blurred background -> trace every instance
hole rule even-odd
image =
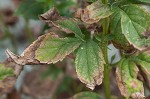
[[[2,62],[6,59],[5,50],[8,48],[16,54],[21,54],[27,46],[28,46],[41,35],[46,33],[50,31],[56,31],[55,29],[50,27],[46,24],[39,20],[38,16],[43,13],[50,9],[50,8],[54,6],[59,10],[60,14],[61,15],[67,17],[72,17],[77,9],[78,8],[84,8],[84,7],[89,4],[84,0],[0,0],[0,61]],[[67,99],[77,93],[84,91],[92,91],[84,86],[86,85],[82,84],[77,78],[74,65],[74,60],[69,58],[66,58],[65,60],[56,64],[54,64],[46,66],[42,65],[43,66],[25,66],[23,71],[19,77],[16,84],[14,88],[11,92],[0,97],[0,99]],[[111,79],[111,92],[114,98],[112,99],[121,99],[120,93],[118,90],[114,76],[114,71],[112,71],[110,79]],[[109,52],[109,57],[116,56],[116,57],[112,60],[117,61],[121,58],[119,58],[118,50],[116,49],[111,45],[110,44],[109,48],[114,50],[108,50]],[[103,85],[102,85],[95,87],[97,88],[93,91],[101,95],[103,98],[104,96],[104,92]]]

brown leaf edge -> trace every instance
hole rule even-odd
[[[125,84],[122,79],[120,75],[122,74],[120,74],[121,70],[120,72],[119,67],[117,67],[116,70],[116,78],[117,84],[122,95],[126,97],[128,96],[128,92],[124,84]],[[141,92],[138,92],[131,94],[132,99],[145,99],[144,92],[144,87],[143,89],[142,87]]]
[[[0,80],[0,95],[11,92],[12,91],[17,79],[21,72],[23,68],[23,65],[16,64],[10,57],[8,57],[5,62],[1,63],[2,65],[3,63],[6,68],[12,68],[14,71],[14,76],[9,76],[4,79],[5,80]],[[6,55],[9,56],[7,52],[6,50]]]

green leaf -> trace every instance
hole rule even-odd
[[[22,2],[17,10],[16,14],[22,15],[24,17],[30,19],[38,19],[38,15],[42,14],[44,10],[44,4],[36,1],[37,0],[23,0],[23,2]]]
[[[85,83],[89,88],[94,89],[94,88],[96,85],[100,85],[102,83],[104,67],[104,60],[100,49],[98,45],[98,44],[91,40],[89,41],[88,41],[82,44],[82,45],[78,50],[76,54],[75,65],[76,63],[76,70],[78,78],[82,81],[81,82]]]
[[[128,49],[126,48],[130,45],[129,44],[125,37],[122,33],[121,26],[121,15],[119,11],[120,10],[116,10],[111,16],[110,28],[112,36],[115,38],[111,41],[114,41],[112,42],[124,49]]]
[[[79,93],[75,95],[71,98],[69,99],[103,99],[100,97],[101,96],[93,92],[82,92],[80,93]]]
[[[135,63],[132,61],[128,59],[123,59],[119,62],[116,72],[116,77],[118,85],[119,88],[122,95],[126,97],[133,96],[133,97],[138,93],[140,93],[139,96],[144,97],[143,92],[143,86],[142,81],[141,83],[138,79],[137,81],[138,70],[139,71]]]
[[[148,86],[149,89],[150,87],[150,55],[149,55],[146,53],[140,53],[140,54],[134,57],[133,59],[136,64],[137,64],[140,69],[141,75],[143,78],[143,80],[142,80],[146,86]]]
[[[147,76],[148,74],[150,78],[150,56],[149,55],[145,53],[142,53],[140,54],[136,57],[136,61],[135,62],[139,65],[140,65],[141,68],[144,73],[146,73]]]
[[[78,48],[81,43],[81,41],[75,38],[61,38],[55,37],[50,34],[46,34],[40,45],[35,52],[35,58],[41,62],[44,63],[55,63],[59,61],[61,61],[68,55],[76,49]]]
[[[117,7],[113,9],[115,9],[115,10],[113,14],[112,14],[110,18],[111,18],[110,27],[111,33],[113,37],[114,37],[113,42],[114,43],[118,45],[124,49],[128,49],[126,48],[130,45],[129,44],[125,37],[122,33],[121,24],[121,18],[120,9],[117,8]]]
[[[14,76],[15,74],[14,75],[14,70],[11,68],[7,67],[6,68],[4,64],[0,64],[0,80],[4,80],[6,77],[10,76]]]
[[[150,16],[148,12],[147,12],[139,6],[134,4],[127,4],[129,5],[125,5],[117,8],[118,7],[114,7],[114,9],[117,9],[118,15],[115,16],[114,23],[110,26],[115,25],[114,27],[117,27],[120,32],[120,28],[119,27],[121,26],[121,30],[122,34],[123,34],[130,44],[131,44],[136,48],[140,50],[141,50],[145,49],[148,45],[149,41],[149,39],[146,39],[144,33],[149,29],[150,25]],[[120,18],[121,16],[121,20],[120,22]],[[121,21],[121,24],[120,23]]]
[[[59,25],[61,26],[59,27],[65,28],[73,32],[77,38],[81,39],[82,41],[84,37],[84,36],[81,31],[76,22],[72,19],[62,19],[64,20],[59,20],[55,22]]]
[[[131,44],[136,48],[138,49],[142,49],[146,47],[145,46],[148,44],[144,41],[146,40],[142,34],[143,33],[147,31],[147,29],[149,29],[150,22],[149,24],[150,17],[145,11],[138,6],[136,5],[128,5],[122,8],[124,10],[120,13],[122,14],[121,23],[122,31],[126,38],[130,43]]]

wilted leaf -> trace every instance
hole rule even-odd
[[[144,98],[144,94],[143,90],[144,92],[142,81],[141,83],[138,79],[137,81],[138,70],[139,71],[135,63],[132,61],[128,59],[123,59],[119,62],[116,72],[116,77],[118,86],[120,91],[122,95],[126,97],[130,97],[130,96],[135,99],[142,99]]]
[[[60,17],[58,10],[56,8],[52,8],[46,12],[45,13],[40,15],[39,18],[44,21],[47,22],[49,22],[51,20],[58,20]]]
[[[101,96],[93,92],[82,92],[80,93],[79,93],[75,95],[71,98],[68,99],[103,99],[100,97]]]
[[[104,66],[104,61],[101,51],[99,47],[94,41],[90,40],[91,41],[88,41],[82,44],[82,45],[78,50],[76,56],[75,62],[76,66],[76,70],[78,78],[82,81],[81,82],[85,83],[89,88],[94,89],[96,85],[100,85],[102,83]]]
[[[59,38],[59,37],[54,34],[56,33],[51,32],[41,36],[28,47],[25,50],[21,56],[17,56],[12,53],[9,51],[8,50],[9,55],[16,63],[21,65],[30,64],[46,64],[55,63],[59,61],[61,61],[68,55],[76,49],[78,48],[82,41],[76,38]]]
[[[14,86],[17,78],[22,70],[23,66],[17,64],[12,60],[9,58],[3,63],[0,63],[0,95],[10,92]]]
[[[75,34],[75,36],[83,41],[85,40],[83,40],[84,36],[81,31],[81,30],[78,26],[77,22],[75,20],[61,17],[58,12],[56,8],[53,8],[51,9],[45,13],[40,16],[39,18],[50,25],[51,25],[67,33],[71,33],[71,32]]]
[[[86,23],[90,24],[98,22],[99,20],[110,16],[112,13],[112,12],[109,6],[104,4],[100,1],[99,0],[95,2],[88,6],[84,9],[79,9],[76,14],[77,14],[78,17],[81,17],[81,20],[85,22]]]

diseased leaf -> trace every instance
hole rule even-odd
[[[8,58],[7,59],[5,62],[1,63],[0,64],[0,95],[10,92],[14,86],[17,79],[17,78],[21,72],[23,67],[23,66],[16,64],[12,59]]]
[[[103,99],[100,97],[101,96],[93,92],[82,92],[80,93],[79,93],[75,95],[71,98],[68,99]]]
[[[0,80],[4,80],[6,78],[10,76],[13,76],[14,74],[14,70],[11,68],[5,67],[5,65],[4,64],[0,64]]]
[[[60,27],[65,28],[73,32],[76,36],[78,38],[82,40],[83,40],[84,36],[81,31],[76,22],[72,19],[62,19],[64,20],[59,20],[55,22],[60,26]]]
[[[74,19],[70,19],[64,18],[59,15],[59,13],[56,8],[51,8],[53,9],[48,10],[46,13],[42,14],[39,18],[50,25],[51,27],[51,25],[67,33],[71,33],[71,32],[75,34],[75,36],[83,41],[85,40],[83,40],[84,36],[81,31],[81,30],[78,25],[76,21]]]
[[[113,42],[114,45],[116,46],[120,45],[118,46],[121,47],[123,49],[129,49],[130,45],[123,34],[122,35],[121,23],[121,19],[120,8],[119,10],[116,6],[114,9],[115,9],[114,13],[111,15],[110,20],[111,18],[110,24],[110,28],[112,36],[114,37]]]
[[[75,62],[76,66],[76,70],[78,78],[82,81],[81,82],[85,83],[89,88],[94,89],[96,85],[100,85],[102,83],[104,67],[104,61],[101,51],[99,47],[94,41],[90,40],[91,41],[88,41],[82,44],[80,48],[78,50],[76,56]]]
[[[135,62],[138,66],[139,65],[140,68],[142,73],[141,73],[145,81],[144,82],[150,89],[150,56],[149,55],[145,53],[143,53],[139,54],[136,58]]]
[[[120,27],[121,25],[121,29],[122,33],[128,41],[128,42],[136,48],[140,50],[146,49],[149,44],[149,38],[145,36],[146,30],[147,32],[150,26],[150,16],[148,12],[144,11],[144,9],[137,5],[131,4],[127,4],[129,5],[120,6],[122,7],[116,7],[116,6],[113,8],[117,10],[115,12],[116,14],[114,18],[116,18],[112,20],[114,20],[114,23],[111,25],[113,29],[115,26],[120,34],[119,30],[120,32]],[[124,38],[122,35],[121,37]],[[115,33],[115,31],[112,32]],[[122,39],[124,40],[126,39]]]
[[[53,37],[49,34],[47,34],[41,43],[39,47],[35,52],[35,59],[39,60],[42,63],[55,63],[59,61],[61,61],[68,55],[76,49],[78,48],[81,43],[81,41],[75,38],[59,38]]]
[[[41,36],[28,47],[27,47],[21,55],[21,56],[14,55],[12,52],[8,51],[7,51],[9,56],[18,64],[22,65],[31,64],[48,64],[55,63],[59,61],[62,61],[65,57],[71,53],[80,46],[80,45],[82,41],[76,38],[60,38],[52,32],[46,34]]]
[[[138,70],[139,71],[135,63],[132,61],[128,59],[123,59],[119,62],[116,72],[116,78],[119,89],[122,95],[126,97],[130,97],[130,96],[135,99],[140,99],[138,98],[143,99],[144,97],[144,91],[142,81],[141,83],[138,79],[137,81]]]
[[[89,24],[95,23],[99,21],[101,19],[108,17],[112,14],[112,12],[109,6],[104,4],[100,1],[99,0],[95,2],[88,6],[84,9],[79,9],[76,14],[76,17],[81,18],[82,21]]]
[[[131,44],[136,48],[140,50],[141,50],[148,44],[144,41],[146,40],[142,34],[148,30],[146,29],[149,29],[150,22],[149,19],[150,21],[150,16],[143,10],[138,6],[134,5],[130,5],[126,6],[122,8],[124,10],[121,12],[122,16],[121,23],[122,31],[126,38],[130,43]]]

